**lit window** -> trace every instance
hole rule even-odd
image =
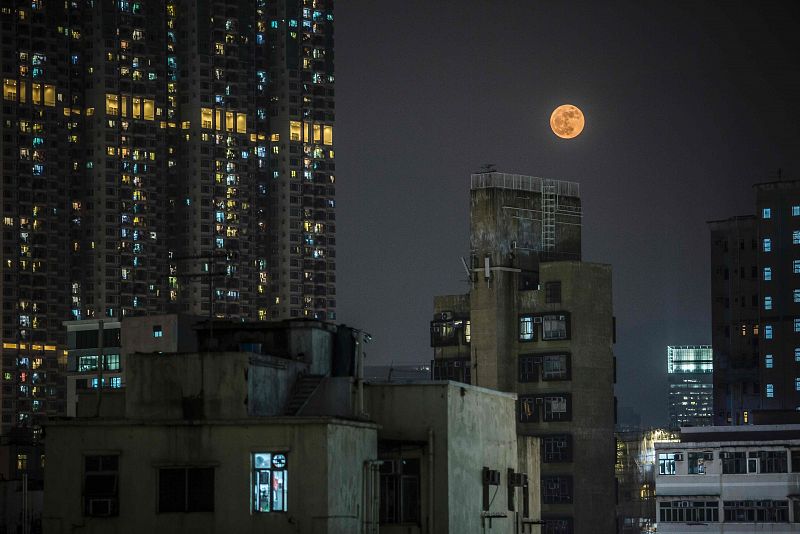
[[[764,333],[765,339],[772,339],[773,337],[773,332],[772,325],[765,325],[764,329]]]
[[[798,391],[800,391],[800,377],[799,377],[795,379],[795,389]]]
[[[23,471],[27,470],[27,460],[28,458],[26,454],[17,454],[17,470],[19,471]]]
[[[519,320],[519,341],[531,341],[535,340],[535,331],[534,327],[533,316],[521,316]]]
[[[796,347],[794,350],[795,360],[796,362],[800,362],[800,347]]]
[[[116,116],[118,114],[119,106],[119,99],[118,95],[106,94],[106,115],[112,115]]]
[[[800,332],[800,318],[795,318],[793,322],[794,332]]]
[[[792,234],[792,243],[796,245],[800,244],[800,230],[794,230]]]
[[[773,398],[774,396],[774,385],[772,384],[766,384],[766,397],[769,398]]]
[[[794,289],[793,292],[793,302],[797,303],[800,302],[800,289]]]
[[[770,296],[765,296],[764,299],[764,309],[767,310],[771,310],[772,308],[772,297]]]
[[[15,101],[17,96],[17,80],[5,79],[3,81],[3,99],[8,100]]]
[[[771,209],[769,208],[763,208],[762,213],[762,218],[765,219],[770,219],[771,217]]]
[[[793,216],[800,216],[800,205],[795,205],[791,207],[792,215]]]
[[[252,458],[253,473],[252,478],[252,511],[258,513],[287,512],[287,485],[288,479],[286,454],[280,453],[253,453]]]
[[[323,143],[326,145],[332,145],[333,143],[333,132],[332,134],[333,127],[331,126],[324,126],[323,129]]]
[[[236,129],[237,133],[246,133],[247,130],[246,125],[246,115],[236,113]]]
[[[773,368],[773,355],[771,354],[766,354],[765,357],[765,368],[769,369]]]
[[[163,337],[163,330],[161,325],[154,325],[152,329],[154,339],[155,338],[159,338]]]
[[[765,238],[763,239],[762,248],[763,252],[770,252],[771,250],[771,238]]]
[[[771,267],[764,267],[763,270],[763,279],[766,281],[770,281],[772,276],[772,272]]]
[[[793,273],[796,274],[800,274],[800,260],[793,260]]]

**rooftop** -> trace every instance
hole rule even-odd
[[[544,186],[555,186],[555,193],[560,196],[580,197],[580,187],[578,183],[523,175],[498,172],[488,172],[484,173],[471,174],[471,190],[494,188],[499,188],[535,192],[539,193],[543,192]]]

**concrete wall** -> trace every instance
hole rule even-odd
[[[363,463],[376,457],[376,426],[370,424],[318,418],[278,418],[267,420],[216,421],[204,424],[132,422],[94,423],[71,422],[49,426],[44,521],[45,533],[60,534],[78,531],[86,533],[168,532],[307,533],[342,534],[358,532],[361,519],[363,482]],[[158,466],[213,466],[215,473],[214,513],[157,513]],[[119,516],[111,518],[82,517],[83,455],[119,453]],[[288,482],[288,513],[251,514],[251,453],[285,451],[287,456]]]
[[[483,533],[481,518],[482,498],[482,466],[501,471],[501,486],[491,488],[494,497],[490,511],[507,513],[507,468],[518,470],[517,441],[514,423],[514,396],[454,382],[429,382],[415,384],[366,384],[365,389],[365,403],[370,419],[380,424],[379,439],[384,442],[403,443],[403,455],[420,458],[422,525],[418,531],[406,526],[381,525],[381,532],[386,534],[415,532],[428,533]],[[513,533],[515,519],[512,514],[505,518],[494,519],[490,533]],[[538,461],[532,461],[531,467],[537,471],[529,473],[534,485],[538,485]],[[433,503],[431,515],[431,492],[428,485],[433,471]],[[431,470],[429,455],[431,438],[433,442],[433,466]],[[522,510],[521,489],[518,493],[518,510]]]

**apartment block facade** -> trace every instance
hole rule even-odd
[[[495,172],[471,176],[471,259],[468,265],[470,293],[435,297],[431,333],[433,378],[454,380],[518,394],[516,433],[540,438],[542,464],[541,487],[542,533],[613,532],[615,527],[614,462],[614,325],[611,290],[611,267],[580,261],[581,203],[578,184]]]
[[[756,198],[756,215],[711,222],[712,300],[712,342],[714,353],[714,419],[716,425],[751,423],[753,411],[794,412],[800,407],[800,181],[780,180],[753,185]]]
[[[64,320],[117,319],[135,315],[175,313],[259,320],[300,317],[335,320],[335,217],[333,0],[140,0],[47,2],[36,0],[5,2],[0,9],[0,77],[2,81],[0,160],[3,217],[2,248],[2,432],[13,426],[37,427],[49,415],[65,413],[64,383],[58,377],[66,365]]]

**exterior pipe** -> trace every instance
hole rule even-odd
[[[428,432],[428,516],[428,534],[435,534],[434,507],[435,503],[434,490],[434,434],[433,429],[429,427]]]

